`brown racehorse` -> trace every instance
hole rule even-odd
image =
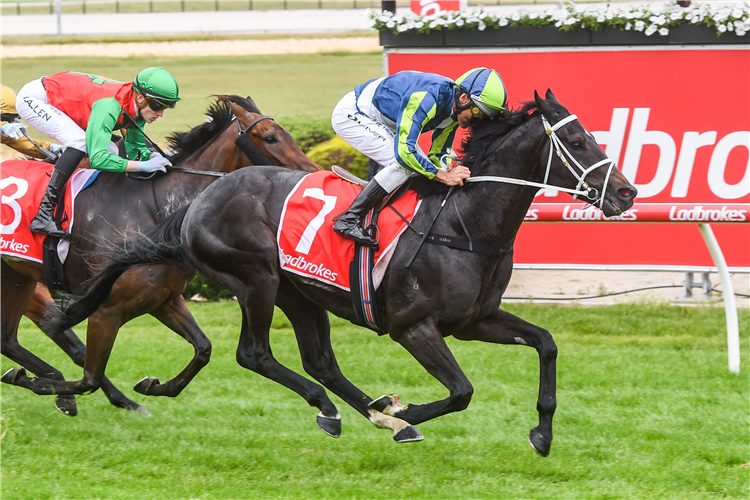
[[[64,267],[68,285],[74,288],[92,276],[99,260],[93,257],[129,231],[153,227],[175,210],[191,201],[218,177],[171,171],[148,179],[116,173],[102,172],[96,182],[77,197],[73,242]],[[249,165],[268,164],[309,172],[319,170],[318,166],[304,155],[285,129],[261,113],[253,101],[236,96],[217,96],[217,101],[208,111],[209,121],[184,133],[173,134],[167,141],[176,153],[170,160],[178,168],[221,174]],[[176,396],[209,360],[211,344],[190,314],[181,295],[195,271],[185,266],[166,265],[136,270],[125,277],[117,288],[118,303],[94,315],[88,323],[89,339],[108,331],[115,332],[127,321],[144,314],[150,314],[194,346],[194,359],[177,377],[162,385],[155,379],[145,379],[134,388],[143,394]],[[18,344],[17,335],[19,320],[24,313],[38,325],[41,314],[53,304],[45,287],[36,286],[44,281],[41,264],[4,257],[2,263],[2,354],[38,376],[63,381],[63,374]],[[89,365],[84,345],[71,330],[55,333],[44,327],[45,332],[80,366]],[[103,371],[84,375],[87,381],[98,380],[107,396],[115,406],[146,412],[142,407],[127,398],[105,378]],[[64,414],[76,415],[75,397],[57,397],[56,404]],[[14,383],[16,370],[1,378],[3,382]]]
[[[541,456],[548,456],[552,442],[552,421],[556,406],[556,369],[557,347],[551,333],[499,308],[513,269],[513,247],[516,235],[539,188],[552,187],[579,196],[600,208],[606,217],[618,215],[632,207],[637,192],[577,119],[548,91],[545,100],[535,94],[535,100],[494,120],[477,124],[464,145],[464,162],[472,172],[464,187],[450,189],[420,176],[411,186],[423,199],[409,231],[402,233],[376,295],[383,328],[450,392],[447,398],[422,404],[400,404],[398,398],[385,396],[374,400],[345,378],[338,367],[331,343],[327,311],[361,325],[365,321],[358,318],[348,291],[280,269],[276,237],[285,200],[305,174],[300,172],[262,167],[238,171],[213,184],[191,203],[152,230],[112,249],[110,262],[93,281],[87,294],[68,304],[54,322],[57,330],[72,326],[100,307],[109,308],[108,291],[129,268],[166,262],[189,264],[234,292],[243,316],[236,359],[241,365],[291,389],[320,411],[316,423],[326,432],[337,437],[342,429],[337,410],[322,385],[345,401],[375,425],[392,429],[394,441],[407,442],[423,438],[413,425],[468,407],[474,389],[452,354],[444,338],[532,347],[539,356],[538,425],[531,429],[528,441]],[[275,305],[286,314],[295,331],[305,370],[318,384],[284,367],[271,353],[269,333]],[[70,394],[79,389],[75,382],[25,379],[23,385],[38,393]],[[432,233],[436,242],[463,239],[469,243],[461,248],[428,243],[417,252],[421,241]],[[92,362],[100,366],[108,351],[96,355],[90,338],[88,347]],[[618,241],[600,241],[596,245],[619,245]],[[584,251],[588,242],[579,243]]]

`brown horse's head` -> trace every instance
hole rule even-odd
[[[254,102],[250,98],[246,99],[235,95],[218,95],[217,100],[228,104],[239,122],[244,132],[261,152],[275,165],[290,169],[311,172],[322,170],[319,166],[305,155],[293,139],[290,133],[271,118],[261,114]]]

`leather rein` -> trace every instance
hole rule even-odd
[[[222,177],[228,174],[224,172],[205,171],[169,165],[166,169],[189,174],[217,177]],[[169,158],[159,146],[145,134],[143,130],[128,113],[123,112],[123,114],[137,130],[141,132],[144,138],[149,144],[154,149],[165,158]],[[238,136],[245,134],[254,126],[259,122],[267,119],[274,120],[272,116],[263,115],[250,122],[247,126],[243,128],[241,123],[235,116],[235,120],[238,130]],[[238,168],[242,168],[241,161],[241,150],[237,145],[237,160]]]

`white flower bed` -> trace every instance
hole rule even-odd
[[[649,36],[656,34],[666,37],[670,28],[684,24],[697,24],[715,28],[719,34],[733,32],[738,36],[744,36],[750,29],[750,1],[727,3],[693,3],[687,7],[681,7],[675,1],[659,7],[624,7],[611,6],[604,8],[578,6],[569,1],[562,9],[530,10],[523,8],[507,16],[487,12],[480,8],[461,11],[452,11],[437,15],[422,16],[412,13],[401,15],[388,12],[370,11],[371,27],[382,31],[427,33],[445,28],[483,31],[487,29],[496,29],[508,26],[541,26],[552,25],[565,31],[581,28],[600,30],[604,27],[640,31]]]

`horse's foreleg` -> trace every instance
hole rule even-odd
[[[380,398],[370,406],[413,424],[429,420],[445,414],[463,410],[469,405],[473,392],[473,387],[460,368],[433,320],[429,319],[397,335],[391,334],[392,338],[404,347],[426,370],[449,390],[449,398],[421,405],[410,404],[405,406],[393,405],[386,410],[389,398]]]
[[[195,355],[185,369],[172,379],[160,385],[158,379],[151,377],[144,378],[133,388],[138,392],[146,395],[175,397],[184,389],[203,367],[207,365],[210,359],[212,346],[210,341],[199,327],[186,305],[183,296],[178,296],[162,305],[151,314],[166,326],[189,342],[193,346]]]
[[[545,456],[549,455],[552,439],[552,422],[556,407],[556,369],[557,347],[550,333],[546,330],[530,323],[514,315],[499,309],[497,312],[473,324],[454,336],[462,340],[476,340],[500,344],[526,345],[536,349],[540,359],[540,382],[537,409],[539,413],[539,425],[531,430],[529,440],[532,446],[540,455]]]
[[[52,299],[46,287],[38,283],[35,292],[25,312],[26,316],[33,322],[61,349],[73,360],[76,365],[83,367],[85,360],[85,345],[75,334],[72,330],[67,330],[59,334],[51,334],[43,325],[42,318],[46,310],[54,305]],[[101,389],[112,405],[128,410],[148,414],[147,410],[128,398],[105,376],[101,383]]]

